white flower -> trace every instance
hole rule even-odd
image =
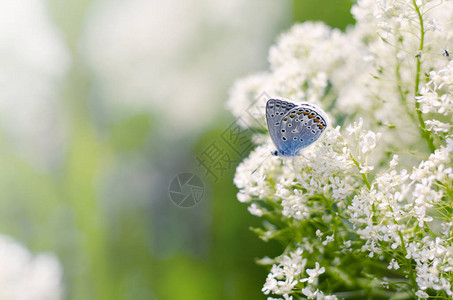
[[[447,138],[446,141],[447,144],[446,149],[447,152],[453,152],[453,139],[451,138]]]
[[[365,154],[369,152],[375,148],[379,139],[381,135],[380,133],[377,134],[371,131],[369,131],[361,138],[360,145],[362,153]]]
[[[339,299],[334,295],[324,295],[324,293],[318,289],[317,290],[313,292],[309,287],[306,287],[301,290],[301,291],[308,299],[327,300],[334,300]]]
[[[425,299],[429,298],[429,295],[425,292],[421,290],[419,290],[414,294],[420,299]]]
[[[325,272],[325,268],[323,267],[320,268],[320,266],[318,262],[315,263],[315,268],[313,269],[307,269],[306,272],[309,276],[309,278],[304,278],[299,281],[302,282],[308,282],[308,284],[312,284],[316,282],[318,278],[318,276],[324,273]]]
[[[453,172],[451,167],[445,167],[450,165],[451,158],[447,149],[448,148],[442,147],[434,152],[436,153],[431,154],[428,160],[420,163],[419,167],[414,169],[410,177],[414,185],[414,192],[413,190],[415,216],[419,221],[419,226],[422,227],[425,222],[429,222],[433,220],[432,218],[426,215],[426,210],[430,208],[434,204],[441,201],[443,196],[442,190],[437,189],[437,182],[441,181],[448,180],[452,177]]]
[[[293,300],[293,297],[287,294],[284,294],[283,297],[285,300]]]
[[[293,300],[293,297],[287,294],[284,294],[283,297],[284,300]],[[278,298],[268,297],[267,300],[280,300],[283,298]]]
[[[262,290],[264,294],[268,294],[272,292],[274,294],[286,294],[291,293],[298,282],[296,278],[304,271],[307,260],[302,257],[303,250],[300,247],[293,252],[291,252],[287,255],[283,255],[275,260],[279,263],[273,265],[264,285]]]
[[[392,259],[389,264],[388,267],[388,269],[392,269],[396,270],[400,268],[399,264],[398,263],[395,259]]]
[[[64,39],[47,11],[45,1],[39,0],[1,0],[0,5],[0,116],[2,129],[6,134],[5,139],[20,155],[31,161],[33,165],[45,171],[57,167],[60,163],[65,150],[66,130],[65,116],[60,98],[61,85],[69,68],[70,61],[68,48],[65,44]]]
[[[453,60],[446,67],[430,72],[429,75],[430,80],[421,90],[421,96],[417,97],[418,101],[420,104],[423,113],[435,113],[446,116],[449,116],[450,124],[453,120],[453,97],[451,93],[453,89]],[[453,126],[440,120],[426,120],[425,122],[428,129],[435,132],[449,132]]]
[[[352,123],[354,124],[349,125],[346,127],[346,131],[347,131],[349,135],[355,135],[359,134],[363,127],[363,120],[364,119],[360,118],[358,123],[356,122]]]
[[[304,295],[307,296],[308,299],[315,299],[318,293],[318,290],[317,290],[313,292],[311,290],[309,287],[306,287],[301,290]]]
[[[349,248],[350,248],[352,244],[351,240],[346,240],[348,241],[344,241],[343,246],[343,252],[344,252]]]
[[[324,245],[328,245],[326,244],[330,243],[334,241],[334,236],[333,234],[330,236],[326,236],[326,239],[321,243]]]
[[[33,256],[25,247],[8,237],[4,236],[0,236],[0,299],[48,300],[53,300],[62,299],[62,294],[63,290],[62,283],[62,268],[55,255],[48,253],[41,253]]]
[[[252,203],[250,207],[249,205],[248,211],[253,215],[260,217],[265,213],[265,210],[264,210],[257,205],[256,203]]]
[[[394,168],[398,165],[399,157],[399,156],[395,154],[394,156],[393,154],[393,157],[389,164],[390,168]]]
[[[452,125],[447,123],[442,122],[438,120],[426,120],[425,123],[427,130],[436,132],[449,132],[452,127]]]

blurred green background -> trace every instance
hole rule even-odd
[[[30,123],[53,117],[62,121],[36,138],[44,143],[53,142],[58,130],[62,131],[62,141],[56,144],[57,152],[45,153],[30,140],[16,144],[13,129],[21,124],[6,120],[3,124],[0,154],[2,170],[0,184],[0,232],[13,237],[34,252],[54,252],[62,264],[64,299],[266,299],[261,290],[268,270],[255,264],[255,258],[280,255],[284,246],[261,241],[248,229],[261,223],[236,198],[237,190],[233,184],[234,168],[243,157],[225,149],[234,159],[234,164],[224,170],[217,180],[200,168],[197,158],[215,141],[221,142],[221,136],[235,119],[223,108],[230,88],[236,78],[267,69],[267,51],[279,34],[296,22],[319,20],[343,29],[353,21],[349,12],[352,2],[344,0],[314,1],[233,1],[229,4],[211,1],[168,2],[160,15],[162,1],[128,1],[51,0],[42,2],[46,15],[67,49],[68,64],[59,82],[50,81],[47,90],[54,89],[57,103],[49,102]],[[168,187],[173,177],[183,172],[197,173],[203,180],[205,191],[202,201],[192,208],[180,208],[169,201]],[[4,97],[1,102],[16,101],[14,91]],[[29,16],[21,16],[19,7],[13,18],[35,20]],[[31,36],[39,38],[39,32],[28,26]],[[20,1],[24,6],[41,1]],[[56,108],[52,114],[47,109],[55,104]],[[34,53],[47,50],[32,47]],[[156,23],[153,13],[163,19]],[[20,90],[29,88],[21,83]],[[2,57],[0,65],[9,59]],[[58,67],[59,60],[50,63]],[[13,76],[8,80],[21,80]]]

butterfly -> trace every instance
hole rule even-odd
[[[267,124],[270,136],[277,149],[271,153],[276,156],[298,156],[301,149],[307,147],[316,141],[326,129],[328,124],[328,119],[324,111],[315,105],[307,104],[303,104],[297,105],[289,101],[277,99],[268,99],[266,106],[266,116]]]

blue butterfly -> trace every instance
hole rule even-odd
[[[277,156],[295,156],[300,155],[299,151],[315,142],[325,130],[327,126],[327,117],[323,110],[314,105],[308,104],[303,104],[297,105],[288,101],[277,99],[269,99],[266,105],[266,119],[270,136],[277,149],[271,153]]]

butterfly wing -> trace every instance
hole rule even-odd
[[[279,132],[282,143],[282,148],[278,150],[284,155],[293,156],[298,155],[300,150],[314,143],[321,135],[327,127],[327,117],[321,109],[313,105],[303,104],[292,108],[285,114],[280,123]]]
[[[266,116],[267,124],[270,136],[272,140],[276,146],[278,151],[280,152],[281,148],[284,144],[284,142],[281,138],[280,128],[283,117],[293,108],[297,106],[293,103],[278,99],[268,99],[266,106]]]

